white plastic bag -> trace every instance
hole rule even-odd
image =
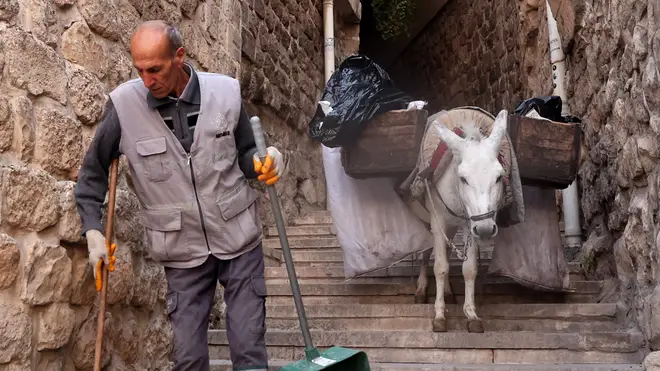
[[[344,277],[348,279],[376,270],[386,268],[404,259],[414,253],[426,250],[433,247],[433,238],[428,228],[406,205],[395,191],[395,180],[388,178],[375,178],[360,180],[354,179],[345,174],[340,157],[340,148],[329,148],[322,145],[322,155],[328,191],[329,208],[336,229],[337,237],[344,253]]]

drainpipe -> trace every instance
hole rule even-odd
[[[334,61],[335,57],[334,21],[333,4],[333,0],[323,0],[323,10],[324,32],[324,86],[328,81],[335,69],[335,65]],[[326,182],[326,210],[329,210],[330,202],[327,181]],[[322,151],[328,150],[321,143]]]
[[[325,61],[324,65],[325,69],[325,83],[327,83],[335,68],[334,64],[335,52],[334,48],[335,44],[334,33],[334,23],[333,4],[333,0],[323,0],[324,37],[324,55]]]
[[[565,116],[570,114],[566,91],[564,86],[566,69],[565,64],[565,56],[562,49],[562,45],[556,21],[553,15],[548,0],[546,0],[546,4],[549,38],[550,58],[552,66],[553,94],[559,96],[562,101],[562,110],[561,114]],[[581,233],[577,181],[574,181],[571,185],[562,191],[565,238],[566,242],[569,247],[581,247]]]

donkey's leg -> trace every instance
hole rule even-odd
[[[431,253],[433,252],[433,248],[423,252],[422,255],[422,259],[417,284],[417,289],[415,295],[415,304],[423,304],[427,303],[427,296],[428,280],[427,271],[430,259]]]
[[[433,321],[433,332],[447,332],[447,325],[445,317],[445,297],[444,299],[445,288],[449,271],[449,265],[447,255],[447,243],[441,229],[446,227],[437,220],[434,220],[432,228],[435,245],[435,253],[434,272],[436,284],[435,317]]]
[[[468,332],[473,332],[480,333],[484,332],[482,321],[476,314],[475,295],[475,283],[478,271],[478,252],[477,243],[471,236],[472,240],[468,247],[466,252],[467,256],[467,260],[463,262],[462,271],[465,282],[465,301],[463,311],[467,318],[467,322]]]

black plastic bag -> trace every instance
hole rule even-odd
[[[580,119],[574,116],[569,115],[565,116],[561,116],[562,106],[562,99],[558,96],[544,96],[540,97],[530,98],[525,100],[518,104],[514,111],[514,114],[524,116],[532,110],[537,111],[541,117],[557,122],[570,123],[581,123]]]
[[[311,138],[331,148],[350,145],[358,139],[364,128],[366,122],[378,114],[393,110],[404,109],[413,99],[396,87],[387,72],[369,58],[361,55],[351,55],[344,60],[330,78],[326,85],[321,100],[330,102],[332,111],[326,116],[318,103],[316,113],[308,125],[308,132]]]

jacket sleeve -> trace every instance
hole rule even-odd
[[[243,105],[241,105],[241,111],[239,117],[238,123],[235,129],[234,134],[238,156],[239,167],[248,179],[256,179],[258,175],[254,170],[253,155],[257,151],[254,137],[248,115]]]
[[[83,237],[88,230],[95,229],[104,232],[101,223],[101,209],[108,189],[109,175],[109,170],[112,160],[120,156],[119,145],[121,134],[121,129],[118,116],[111,99],[107,101],[103,118],[97,129],[94,137],[85,155],[79,174],[75,190],[77,209],[82,221],[82,233]]]

